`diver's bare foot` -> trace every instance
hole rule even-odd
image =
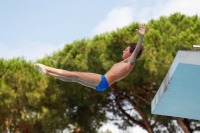
[[[44,69],[44,65],[42,64],[37,63],[33,65],[35,66],[35,68],[39,71],[45,76],[47,75],[47,70]]]

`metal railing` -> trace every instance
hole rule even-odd
[[[198,49],[200,49],[200,45],[193,45],[193,47],[195,50],[196,51]]]

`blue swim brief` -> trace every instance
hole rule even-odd
[[[109,84],[105,76],[103,75],[101,75],[101,80],[98,86],[96,86],[96,90],[99,91],[103,91],[109,87]]]

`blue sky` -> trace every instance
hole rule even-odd
[[[94,35],[104,33],[108,31],[116,30],[116,28],[120,28],[129,24],[132,22],[140,22],[145,23],[152,19],[158,19],[162,15],[168,16],[173,13],[180,12],[190,16],[198,14],[200,17],[200,0],[83,0],[70,1],[68,0],[36,0],[32,1],[24,0],[0,0],[0,58],[10,59],[10,58],[22,56],[29,60],[35,60],[41,58],[46,54],[50,55],[52,52],[63,48],[64,44],[70,43],[76,40],[86,38],[92,38]]]
[[[77,1],[57,0],[59,1],[45,0],[40,1],[38,0],[32,1],[20,0],[16,1],[12,0],[6,1],[1,0],[0,3],[0,58],[4,58],[6,59],[21,56],[23,56],[27,59],[34,60],[42,57],[46,54],[51,54],[52,52],[63,48],[64,44],[70,43],[76,40],[86,38],[91,38],[95,35],[120,28],[129,24],[132,22],[141,22],[145,23],[152,19],[156,19],[163,15],[169,15],[175,12],[179,12],[190,15],[200,14],[200,9],[198,6],[200,3],[198,0],[183,1],[179,0],[130,0],[111,0],[107,1],[103,0],[94,0]]]

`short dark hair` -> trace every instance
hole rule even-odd
[[[130,48],[130,53],[132,53],[134,51],[137,44],[137,43],[134,42],[129,44]],[[141,48],[136,58],[136,59],[140,58],[143,52],[144,48],[142,45]]]

